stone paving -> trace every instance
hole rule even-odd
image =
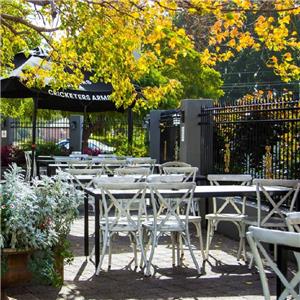
[[[94,275],[95,267],[93,262],[87,260],[83,255],[83,217],[74,222],[70,236],[75,256],[72,265],[65,266],[65,281],[63,287],[59,289],[47,286],[33,285],[7,289],[8,299],[25,300],[44,300],[65,299],[69,300],[98,299],[138,299],[143,300],[154,299],[158,300],[181,299],[203,299],[208,300],[213,299],[232,300],[239,299],[246,299],[250,300],[263,299],[259,277],[255,270],[249,270],[245,264],[236,260],[235,255],[238,247],[237,242],[220,235],[215,236],[212,246],[211,256],[206,267],[206,274],[198,277],[188,251],[185,252],[184,268],[172,268],[171,249],[167,240],[163,239],[156,250],[154,259],[155,275],[150,278],[145,278],[139,270],[134,271],[129,263],[133,257],[128,238],[124,236],[120,236],[114,241],[113,246],[112,266],[111,270],[107,271],[107,260],[104,261],[104,271],[98,276]],[[272,293],[274,296],[276,279],[273,274],[268,274]],[[197,246],[195,253],[201,264],[200,252]],[[93,217],[90,217],[91,233],[93,226]],[[94,239],[91,234],[90,241],[91,246]],[[194,245],[197,245],[197,240],[193,239]]]

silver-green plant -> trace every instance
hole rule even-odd
[[[41,180],[33,181],[32,185],[25,181],[22,173],[22,169],[14,163],[4,175],[5,181],[1,186],[0,193],[1,222],[0,245],[1,248],[32,249],[48,249],[56,246],[65,239],[70,230],[70,226],[75,219],[78,213],[77,209],[82,200],[82,193],[73,186],[70,181],[69,175],[60,171],[55,178],[51,178],[44,176]]]

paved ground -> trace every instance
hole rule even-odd
[[[121,236],[115,241],[113,249],[112,267],[110,271],[105,270],[98,276],[94,276],[94,263],[86,260],[83,254],[83,219],[81,218],[74,223],[70,236],[75,254],[74,264],[65,267],[65,283],[61,289],[45,286],[34,285],[7,289],[8,299],[27,300],[43,300],[66,299],[70,300],[97,299],[138,299],[143,300],[154,299],[158,300],[181,299],[203,299],[207,300],[214,299],[243,299],[254,300],[263,298],[258,274],[248,269],[243,262],[239,263],[235,258],[237,243],[223,236],[216,235],[212,248],[210,260],[206,267],[206,274],[198,278],[188,252],[185,255],[185,267],[172,269],[171,252],[167,240],[162,240],[162,244],[158,247],[155,255],[154,264],[157,266],[155,276],[146,279],[138,270],[134,271],[128,264],[133,256],[127,237]],[[271,290],[274,295],[275,279],[273,274],[269,274]],[[200,252],[197,247],[195,252],[201,263]],[[105,269],[107,265],[107,259],[104,264]],[[89,240],[92,245],[93,237]]]

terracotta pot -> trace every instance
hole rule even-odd
[[[1,284],[3,288],[16,285],[23,284],[30,282],[32,278],[32,273],[28,269],[28,261],[33,251],[31,250],[8,249],[2,249],[2,259],[7,259],[7,271],[1,279]]]

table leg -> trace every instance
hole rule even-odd
[[[283,246],[279,245],[277,247],[277,266],[284,276],[286,276],[287,272],[287,251]],[[281,281],[277,275],[276,282],[276,289],[277,299],[279,298],[284,289],[284,287]]]
[[[86,192],[84,195],[84,255],[87,256],[89,255],[89,236],[88,219],[89,218],[88,211],[88,195]]]
[[[99,197],[95,196],[95,265],[96,271],[99,264],[100,244],[100,235],[99,237],[100,231],[100,225],[99,208]]]

